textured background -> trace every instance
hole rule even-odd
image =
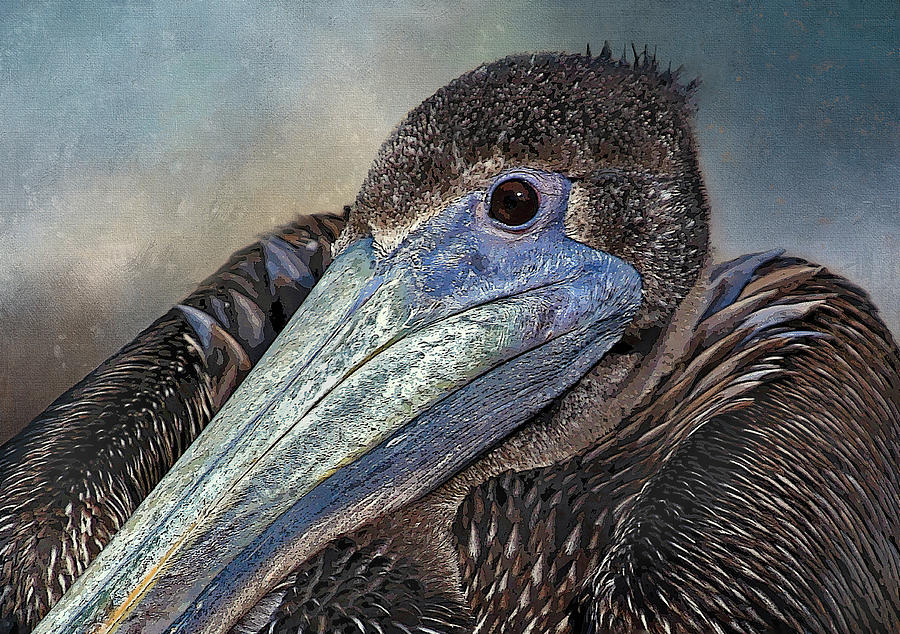
[[[337,210],[352,198],[381,140],[408,110],[447,81],[478,64],[512,53],[535,50],[599,51],[602,42],[656,46],[659,58],[703,79],[697,123],[705,173],[715,212],[714,242],[721,257],[779,246],[830,266],[869,289],[895,333],[900,329],[900,151],[900,41],[896,0],[849,3],[797,2],[451,2],[438,5],[397,2],[208,1],[183,3],[179,0],[50,2],[2,0],[0,10],[0,441],[173,304],[252,236],[305,211]]]

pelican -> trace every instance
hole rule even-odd
[[[367,633],[896,632],[900,614],[900,351],[864,291],[821,266],[773,250],[718,264],[710,262],[709,212],[692,127],[691,89],[645,53],[614,60],[607,44],[598,56],[549,53],[508,57],[460,76],[410,112],[384,144],[347,215],[306,220],[240,253],[193,295],[51,406],[0,454],[0,602],[8,627],[41,632],[360,632]]]

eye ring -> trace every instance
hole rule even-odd
[[[488,216],[509,229],[520,229],[531,222],[540,210],[541,197],[536,188],[529,182],[521,178],[511,178],[496,185],[491,192],[488,204]]]

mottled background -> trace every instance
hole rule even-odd
[[[698,127],[704,168],[715,211],[714,241],[722,257],[780,246],[831,266],[869,289],[895,333],[900,327],[900,255],[900,152],[900,50],[897,0],[852,3],[818,2],[450,2],[438,5],[404,2],[146,1],[0,1],[0,441],[188,292],[232,251],[265,230],[304,211],[337,210],[352,198],[380,142],[405,112],[449,80],[484,61],[527,50],[582,51],[586,43],[657,47],[658,57],[703,78]]]

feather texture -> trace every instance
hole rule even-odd
[[[272,279],[264,245],[258,243],[238,252],[182,303],[196,314],[203,315],[206,328],[197,329],[184,310],[175,308],[146,329],[120,351],[60,397],[19,434],[0,447],[0,615],[10,627],[17,621],[19,633],[29,631],[79,576],[205,426],[245,375],[248,367],[232,367],[243,351],[255,362],[311,288]],[[335,216],[310,216],[279,232],[277,239],[284,244],[299,250],[313,276],[319,277],[328,263],[330,245],[344,220]],[[230,355],[210,355],[214,334],[236,351]],[[214,358],[224,359],[225,363],[211,363]]]

